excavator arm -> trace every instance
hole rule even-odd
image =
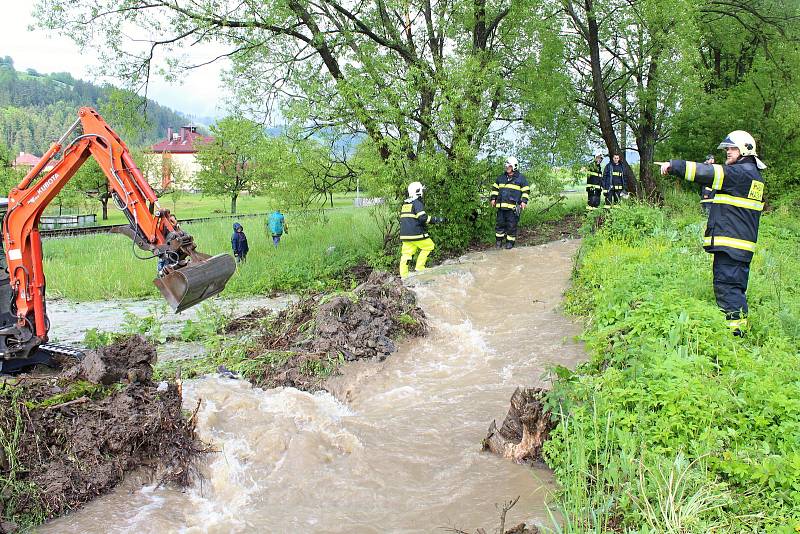
[[[198,252],[192,236],[181,230],[174,215],[158,205],[158,198],[135,164],[125,144],[94,109],[84,107],[79,110],[79,117],[61,139],[54,143],[40,161],[10,193],[2,228],[11,298],[10,304],[0,303],[16,321],[0,326],[0,363],[5,359],[27,358],[38,346],[47,341],[49,326],[46,310],[42,247],[38,226],[43,211],[89,157],[94,157],[107,178],[112,199],[130,222],[121,232],[131,238],[137,247],[150,253],[149,258],[159,258],[159,276],[153,281],[175,312],[179,312],[222,291],[235,269],[235,263],[231,255],[223,254],[212,257]],[[82,132],[66,148],[62,145],[80,125]],[[40,179],[36,179],[52,160],[56,163]]]

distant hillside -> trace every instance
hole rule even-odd
[[[50,144],[59,137],[77,117],[77,109],[82,106],[90,106],[103,113],[104,108],[109,108],[112,95],[134,95],[119,90],[109,85],[100,86],[74,78],[68,73],[41,74],[32,69],[22,72],[16,71],[11,57],[0,57],[0,143],[8,147],[15,153],[23,151],[40,155],[48,149]],[[163,138],[168,127],[178,127],[188,122],[187,117],[148,99],[145,126],[134,134],[127,133],[124,140],[131,147],[150,145]],[[116,128],[112,115],[105,115],[106,119]]]

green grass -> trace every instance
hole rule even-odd
[[[180,219],[198,218],[203,217],[226,216],[230,214],[230,197],[209,196],[193,193],[180,193],[177,195],[167,194],[159,200],[161,207],[168,209]],[[237,201],[237,215],[247,214],[266,213],[279,207],[285,212],[283,205],[271,197],[261,196],[241,195]],[[126,224],[127,220],[123,213],[110,202],[108,211],[109,219],[105,221],[101,219],[101,205],[98,201],[83,202],[81,207],[69,210],[69,213],[79,212],[83,214],[93,213],[97,215],[96,225],[103,225]],[[355,193],[335,193],[334,198],[334,208],[352,207]],[[45,214],[54,215],[58,213],[57,208],[51,207]],[[331,208],[328,203],[325,208]]]
[[[275,249],[262,221],[254,219],[242,219],[250,250],[245,264],[241,265],[228,284],[222,296],[265,294],[274,290],[291,291],[310,288],[323,289],[333,285],[333,279],[345,269],[372,254],[378,247],[379,235],[367,209],[345,209],[327,213],[324,220],[308,216],[287,216],[290,233],[283,238],[279,248]],[[82,301],[89,300],[156,297],[160,294],[151,283],[156,273],[156,259],[140,260],[133,257],[131,241],[127,237],[112,234],[45,240],[43,244],[45,270],[48,282],[48,295]],[[210,254],[231,253],[230,238],[232,231],[232,219],[185,225],[184,229],[194,236],[200,251]],[[145,256],[144,252],[137,249],[137,254]]]
[[[597,233],[587,236],[580,252],[574,283],[567,297],[567,310],[587,318],[584,339],[591,359],[573,373],[561,368],[548,403],[562,419],[546,449],[546,457],[562,487],[559,507],[563,521],[555,530],[565,532],[761,532],[788,533],[800,526],[800,276],[800,219],[785,208],[764,216],[750,278],[748,294],[751,327],[745,339],[732,337],[713,298],[710,256],[701,248],[703,224],[695,194],[672,192],[664,210],[633,204],[613,210]]]

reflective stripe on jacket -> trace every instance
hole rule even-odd
[[[750,262],[756,245],[761,213],[764,207],[764,183],[753,156],[744,156],[732,165],[706,164],[680,160],[671,160],[670,174],[710,187],[714,193],[709,212],[709,217],[704,239],[704,248],[708,253],[723,251],[738,261]]]
[[[602,185],[602,170],[600,164],[593,161],[589,166],[587,176],[587,190],[597,189],[601,189]]]
[[[425,210],[424,202],[419,198],[412,200],[406,199],[401,207],[400,216],[400,239],[403,241],[411,241],[424,239],[429,237],[427,230],[427,223],[429,218]]]
[[[624,167],[622,163],[616,164],[611,161],[605,167],[603,174],[602,187],[605,192],[609,191],[613,189],[622,192],[625,188],[626,183],[625,178]]]
[[[515,209],[518,204],[529,202],[530,187],[527,178],[516,170],[512,175],[503,174],[498,177],[492,186],[491,199],[496,201],[496,207],[500,209]]]

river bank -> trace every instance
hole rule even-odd
[[[494,504],[522,496],[506,523],[549,524],[544,498],[551,488],[548,470],[531,471],[480,452],[480,443],[490,419],[502,416],[515,386],[530,384],[532,376],[545,384],[544,368],[552,363],[571,366],[582,357],[581,346],[569,340],[580,328],[557,310],[568,281],[578,242],[568,241],[507,251],[477,252],[411,277],[410,281],[430,327],[430,335],[403,343],[392,357],[348,364],[343,375],[329,378],[322,386],[329,390],[309,393],[286,387],[263,389],[219,375],[183,381],[185,408],[203,398],[197,417],[198,436],[218,449],[201,468],[205,479],[185,492],[131,478],[115,491],[71,515],[43,526],[41,532],[76,530],[88,532],[234,532],[267,531],[383,532],[387,530],[428,531],[443,527],[474,528],[492,522],[497,515]]]

